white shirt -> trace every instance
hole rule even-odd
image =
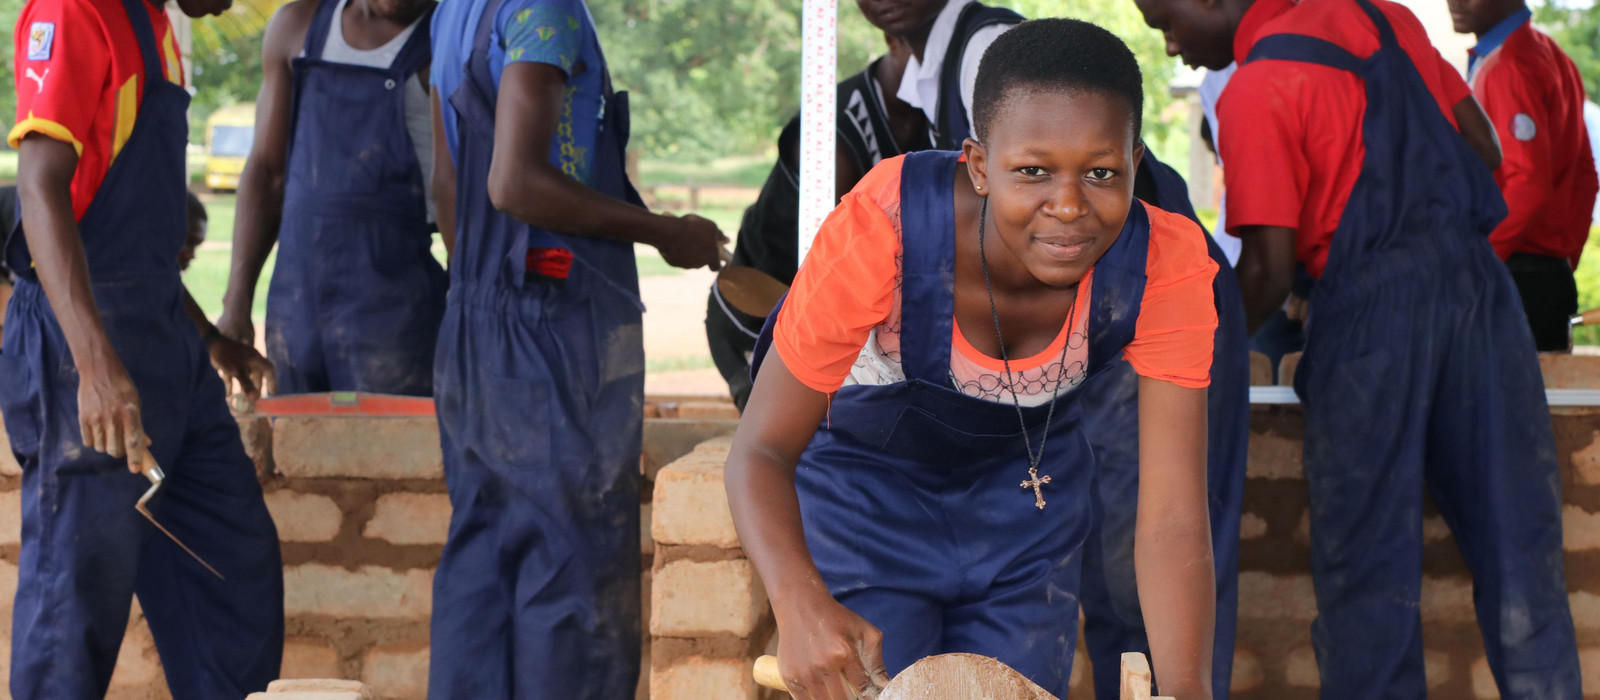
[[[418,77],[414,76],[406,81],[404,97],[405,123],[422,173],[428,220],[436,220],[434,203],[428,183],[432,173],[432,119],[430,98],[426,87]],[[339,0],[323,49],[322,59],[330,62],[379,68],[387,68],[391,66],[420,23],[421,17],[381,47],[371,50],[360,50],[349,45],[342,31],[342,15],[349,0]]]
[[[1583,115],[1587,130],[1590,136],[1590,144],[1598,167],[1600,167],[1600,106],[1594,102],[1586,100],[1584,104]],[[1594,210],[1591,221],[1600,222],[1600,198],[1597,198]]]
[[[938,123],[941,71],[961,10],[975,0],[950,0],[940,12],[931,30],[921,59],[915,56],[910,58],[896,97],[907,104],[922,110],[932,126]],[[960,76],[960,90],[969,125],[973,124],[972,101],[978,69],[983,54],[996,39],[1013,25],[1001,24],[982,28],[972,36],[962,57]]]
[[[1237,67],[1237,63],[1231,63],[1227,68],[1218,71],[1206,70],[1198,89],[1199,95],[1210,130],[1218,164],[1222,165],[1220,154],[1220,130],[1216,110],[1217,103]],[[1212,231],[1213,237],[1223,251],[1230,264],[1236,267],[1242,250],[1242,240],[1228,232],[1226,226],[1226,196],[1219,198],[1216,230]]]

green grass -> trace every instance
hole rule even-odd
[[[644,158],[640,163],[640,187],[645,188],[667,185],[687,185],[758,188],[762,185],[772,168],[774,157],[768,154],[753,156],[742,156],[717,159],[709,163],[681,163]]]

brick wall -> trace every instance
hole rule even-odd
[[[760,696],[747,674],[752,657],[775,648],[775,626],[760,583],[739,547],[724,494],[721,467],[729,445],[726,438],[705,442],[688,455],[661,470],[656,478],[651,533],[656,542],[650,633],[653,637],[650,686],[655,700],[746,700]],[[1242,530],[1239,626],[1233,697],[1242,700],[1312,700],[1320,681],[1308,634],[1316,610],[1309,571],[1309,524],[1301,452],[1304,427],[1299,407],[1253,407]],[[1553,409],[1552,415],[1563,474],[1568,579],[1588,697],[1600,699],[1600,409]],[[1468,572],[1447,527],[1429,504],[1426,512],[1423,599],[1427,671],[1432,698],[1497,698],[1475,622]],[[1600,388],[1600,357],[1549,356],[1542,358],[1548,385],[1561,388]],[[1084,682],[1087,663],[1080,646],[1069,700],[1089,700],[1093,695]],[[1258,356],[1251,365],[1254,384],[1271,383],[1271,367]],[[1295,357],[1285,361],[1282,383],[1291,383]]]
[[[268,506],[279,530],[285,567],[287,633],[282,678],[339,678],[363,681],[388,700],[420,700],[426,694],[432,579],[448,529],[450,509],[443,477],[436,422],[431,418],[267,418],[252,415],[239,417],[244,442],[261,477]],[[733,432],[736,414],[729,402],[669,398],[648,403],[642,466],[645,524],[649,523],[651,483],[661,466],[680,457],[708,438]],[[0,429],[0,698],[7,698],[12,598],[16,587],[20,521],[20,470]],[[153,642],[136,604],[108,697],[117,700],[165,700],[169,697]],[[651,569],[653,544],[646,533],[641,554],[645,572]],[[641,678],[640,692],[643,697],[648,678]],[[160,518],[159,499],[153,509]]]

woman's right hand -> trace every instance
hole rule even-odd
[[[800,700],[855,700],[859,698],[874,698],[888,680],[882,661],[880,630],[827,595],[804,604],[788,606],[776,611],[780,635],[778,655],[781,675],[793,696]]]

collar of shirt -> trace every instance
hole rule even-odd
[[[922,60],[913,55],[909,60],[896,97],[907,104],[922,110],[932,124],[937,122],[937,113],[942,65],[961,11],[974,0],[949,0],[936,18],[925,46]]]
[[[1499,48],[1511,34],[1531,20],[1531,10],[1526,7],[1512,14],[1481,37],[1475,46],[1469,49],[1469,63],[1468,71],[1470,80],[1474,69],[1481,60]]]
[[[1236,64],[1243,64],[1248,57],[1250,51],[1262,36],[1261,32],[1267,23],[1293,8],[1296,4],[1291,0],[1256,0],[1245,13],[1236,29],[1234,39],[1234,56]]]

